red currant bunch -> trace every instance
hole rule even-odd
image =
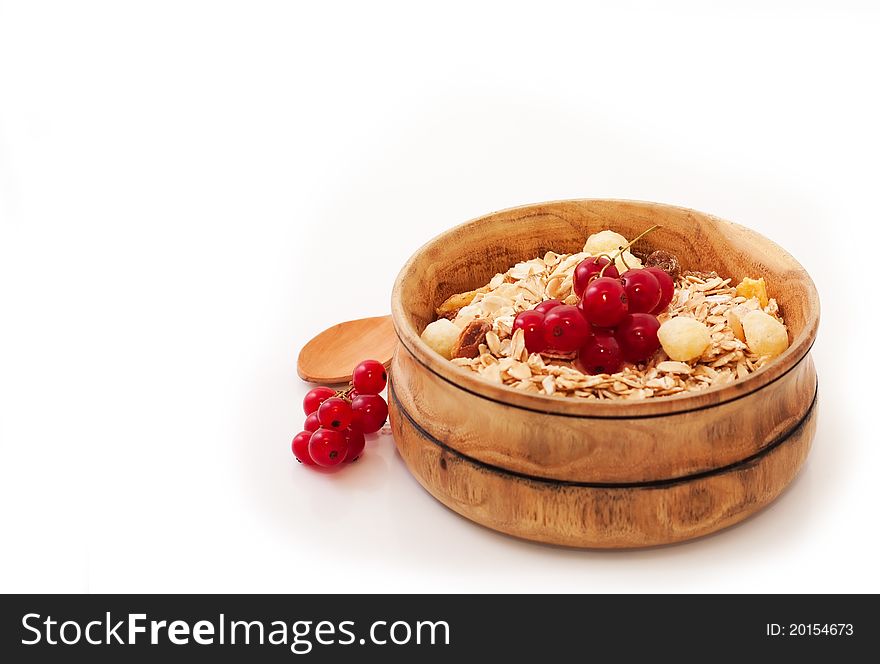
[[[585,317],[598,332],[584,344],[579,353],[579,364],[589,374],[614,373],[621,370],[624,361],[634,363],[646,361],[658,350],[660,344],[657,334],[660,325],[656,315],[665,309],[671,300],[674,287],[671,277],[658,269],[629,269],[619,277],[607,277],[597,273],[584,289],[579,308]]]
[[[336,391],[328,387],[315,387],[307,393],[303,401],[303,409],[307,416],[302,431],[294,437],[291,445],[293,453],[297,460],[305,465],[331,467],[356,460],[362,453],[365,447],[365,435],[377,432],[385,423],[388,413],[387,403],[380,394],[387,384],[387,373],[382,363],[374,360],[365,360],[356,366],[352,374],[352,381],[346,390]]]
[[[634,240],[613,255],[588,257],[575,267],[573,278],[573,290],[578,299],[577,306],[566,305],[558,300],[544,301],[531,310],[518,313],[513,326],[514,330],[523,328],[526,347],[530,353],[567,354],[577,351],[579,366],[589,374],[615,373],[621,370],[624,362],[637,363],[647,361],[659,348],[657,315],[666,310],[673,297],[674,283],[670,275],[656,267],[629,269],[621,275],[615,265],[615,260]],[[656,228],[652,227],[638,236],[636,240]]]

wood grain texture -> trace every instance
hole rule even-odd
[[[390,315],[355,320],[338,324],[322,332],[309,341],[300,351],[297,362],[297,373],[303,381],[324,384],[335,384],[346,383],[351,380],[351,372],[358,363],[366,359],[374,359],[388,366],[397,343],[397,338]]]
[[[788,253],[755,232],[700,212],[664,205],[627,201],[579,200],[546,203],[494,213],[454,228],[422,247],[401,270],[392,295],[392,317],[400,342],[391,366],[394,393],[390,410],[396,443],[411,470],[429,491],[458,512],[480,523],[521,537],[574,546],[629,547],[677,541],[729,525],[766,505],[792,479],[808,450],[814,429],[812,406],[818,385],[810,351],[819,321],[819,298],[810,277]],[[700,392],[639,401],[590,401],[531,394],[489,382],[446,361],[421,342],[418,334],[433,317],[434,308],[451,294],[482,286],[496,273],[547,251],[578,252],[589,234],[609,227],[631,238],[655,222],[663,227],[636,247],[645,252],[661,247],[677,254],[686,270],[715,270],[724,277],[764,276],[789,328],[791,347],[773,362],[741,381]]]
[[[666,484],[642,486],[589,486],[526,478],[475,462],[426,438],[404,414],[398,401],[392,398],[389,405],[392,429],[399,452],[413,475],[428,492],[453,511],[482,525],[520,538],[571,547],[592,548],[638,548],[673,543],[705,535],[730,526],[757,512],[775,499],[795,477],[807,456],[816,427],[816,407],[810,409],[805,419],[780,442],[748,462],[716,473]]]
[[[642,417],[598,418],[539,412],[488,399],[481,395],[461,390],[420,366],[402,344],[391,364],[399,402],[429,434],[470,458],[531,476],[570,481],[601,482],[644,482],[686,476],[729,465],[759,452],[802,420],[811,404],[818,386],[812,357],[806,355],[790,372],[755,392],[708,409]]]

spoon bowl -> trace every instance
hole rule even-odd
[[[364,359],[375,359],[388,367],[397,344],[397,339],[390,316],[379,316],[344,322],[333,326],[315,336],[300,351],[297,362],[297,372],[300,378],[307,382],[332,385],[350,382],[353,368]]]

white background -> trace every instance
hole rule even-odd
[[[869,2],[730,3],[729,10],[703,8],[701,3],[513,4],[443,3],[428,11],[409,3],[157,2],[1,2],[0,9],[0,588],[4,591],[879,591],[878,534],[877,336],[878,34],[880,18]],[[418,246],[453,224],[511,205],[568,197],[618,197],[663,201],[705,210],[752,227],[787,247],[813,275],[822,297],[823,319],[814,354],[822,386],[819,430],[805,472],[765,513],[721,534],[685,545],[627,553],[582,552],[526,543],[471,525],[437,503],[410,477],[387,436],[372,442],[363,461],[334,476],[311,472],[293,462],[288,444],[303,422],[300,401],[307,388],[294,375],[296,352],[314,333],[341,320],[386,313],[396,271]]]

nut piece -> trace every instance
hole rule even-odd
[[[744,343],[746,340],[742,325],[742,320],[745,315],[759,307],[758,300],[754,298],[737,305],[728,310],[726,318],[728,325],[736,338]]]
[[[627,244],[626,238],[618,233],[610,230],[604,230],[589,236],[584,247],[584,251],[594,256],[598,254],[605,253],[609,254],[617,250],[618,248]]]
[[[465,293],[455,294],[451,296],[440,305],[436,310],[437,316],[445,318],[450,317],[454,317],[457,312],[462,308],[471,304],[478,293],[486,292],[486,287],[474,290]]]
[[[628,250],[625,250],[622,254],[615,259],[615,266],[621,275],[629,269],[641,269],[643,266],[641,260],[639,259]]]
[[[757,298],[762,308],[767,306],[769,301],[765,282],[763,276],[756,280],[745,276],[742,281],[736,286],[736,291],[737,295],[749,299],[753,297]]]
[[[688,365],[679,361],[668,361],[663,361],[657,364],[656,367],[659,372],[670,373],[677,373],[688,374],[692,373],[692,368]]]
[[[734,307],[727,312],[727,316],[726,318],[728,325],[736,338],[741,341],[745,342],[745,337],[742,325],[741,316],[742,311],[738,311],[738,307]]]
[[[650,254],[645,260],[645,267],[656,267],[665,272],[676,282],[681,273],[681,267],[678,258],[672,253],[662,250],[657,250]]]
[[[664,322],[660,327],[657,334],[663,348],[666,353],[672,360],[685,362],[700,357],[711,342],[711,336],[708,328],[697,320],[683,316],[678,316]]]
[[[789,342],[785,326],[775,318],[760,310],[748,312],[742,319],[742,324],[747,344],[750,350],[757,355],[772,358],[777,356],[788,348]]]
[[[693,372],[689,364],[685,364],[684,362],[675,362],[671,360],[667,360],[664,362],[657,363],[657,371],[664,373],[679,373],[688,374]]]
[[[459,327],[449,320],[445,318],[440,318],[427,326],[422,333],[421,337],[424,342],[436,352],[447,359],[452,359],[452,354],[453,350],[457,344],[461,331]]]
[[[479,347],[486,339],[486,334],[492,330],[492,323],[483,319],[474,319],[462,330],[451,352],[453,358],[476,358],[479,354]]]

